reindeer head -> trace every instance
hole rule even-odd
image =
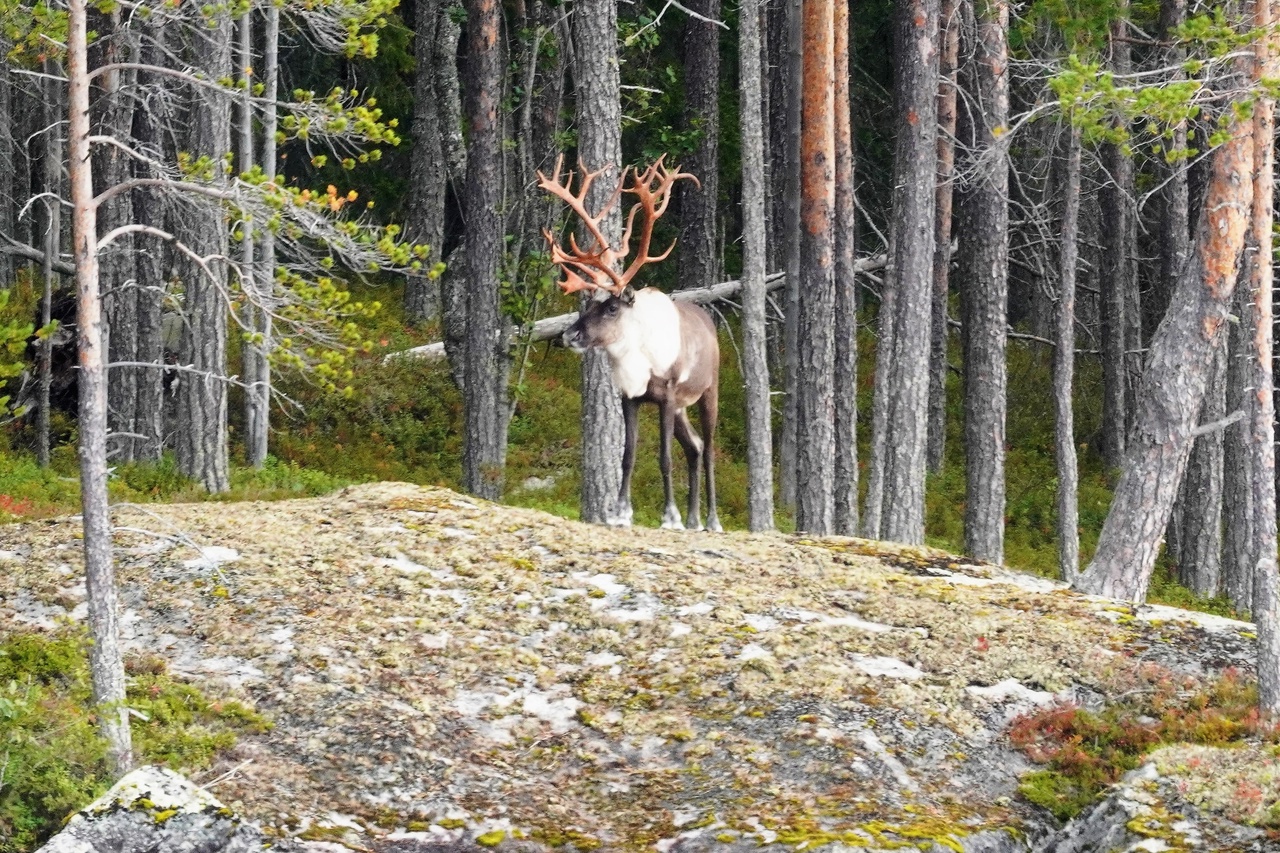
[[[564,292],[591,291],[598,297],[583,309],[578,320],[563,336],[564,345],[580,352],[590,347],[609,347],[632,332],[633,318],[629,317],[636,298],[631,283],[642,266],[668,257],[675,243],[659,256],[649,255],[653,224],[666,210],[675,181],[686,177],[699,184],[694,175],[666,169],[661,158],[642,173],[625,168],[607,203],[594,216],[586,210],[585,199],[591,183],[605,171],[587,172],[580,162],[583,178],[577,194],[570,190],[574,175],[572,171],[561,181],[563,157],[559,157],[553,178],[549,179],[539,171],[539,186],[564,200],[583,223],[593,241],[587,250],[580,249],[572,232],[569,236],[569,251],[564,250],[547,228],[542,231],[550,249],[553,262],[560,266],[565,277],[558,284]],[[600,223],[617,202],[623,191],[637,197],[629,212],[626,228],[618,248],[612,247],[600,228]],[[620,272],[619,267],[628,254],[637,216],[641,217],[638,251],[625,270]]]

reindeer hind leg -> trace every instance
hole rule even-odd
[[[686,458],[688,469],[688,482],[689,492],[688,497],[687,528],[693,530],[703,529],[701,522],[699,465],[703,450],[703,443],[694,432],[686,410],[680,410],[675,417],[675,436],[681,445]]]

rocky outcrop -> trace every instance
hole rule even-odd
[[[37,853],[151,853],[156,850],[171,853],[260,853],[267,850],[284,851],[293,847],[275,845],[268,841],[257,828],[244,823],[209,793],[168,769],[148,766],[129,773],[99,799],[72,817],[63,830]]]
[[[247,736],[210,773],[225,775],[217,794],[268,836],[328,851],[691,851],[936,849],[972,853],[1083,852],[1167,840],[1133,833],[1134,813],[1105,802],[1065,833],[1018,795],[1018,779],[1033,766],[1004,736],[1016,715],[1059,700],[1094,707],[1145,684],[1153,671],[1180,685],[1206,682],[1227,667],[1252,667],[1252,625],[1164,608],[1136,608],[1071,593],[1058,584],[935,552],[850,539],[602,528],[405,484],[370,484],[318,499],[277,503],[201,504],[117,509],[116,551],[126,647],[165,659],[171,673],[252,704],[275,728]],[[42,626],[84,618],[77,522],[53,520],[0,528],[0,623]],[[1209,792],[1189,771],[1210,765],[1198,754],[1159,765],[1155,791],[1167,812],[1198,823],[1230,816],[1231,783]],[[1277,801],[1269,750],[1246,745],[1226,769],[1262,792],[1254,821]]]

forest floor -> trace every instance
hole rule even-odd
[[[1096,707],[1161,682],[1191,695],[1232,667],[1252,668],[1253,636],[1250,624],[1162,607],[1131,607],[1071,593],[1054,582],[948,556],[853,539],[605,528],[467,498],[444,489],[383,482],[350,487],[326,497],[292,501],[121,506],[115,516],[123,627],[131,654],[163,657],[170,671],[214,693],[246,700],[275,724],[267,734],[248,734],[201,779],[225,803],[275,833],[366,848],[385,838],[454,839],[518,849],[521,842],[572,849],[663,850],[698,836],[732,847],[775,842],[887,847],[933,841],[957,849],[956,840],[1007,827],[1035,834],[1053,821],[1018,795],[1019,777],[1036,766],[1004,736],[1015,717],[1059,701]],[[0,526],[0,623],[47,628],[85,615],[78,519],[57,518]],[[1211,820],[1255,821],[1280,807],[1272,747],[1248,742],[1232,749],[1168,752],[1160,771],[1177,777],[1170,812],[1199,808]],[[1244,786],[1261,791],[1257,802],[1241,803]]]

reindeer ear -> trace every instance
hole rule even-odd
[[[625,305],[632,305],[635,300],[635,292],[630,285],[626,285],[618,297]]]

